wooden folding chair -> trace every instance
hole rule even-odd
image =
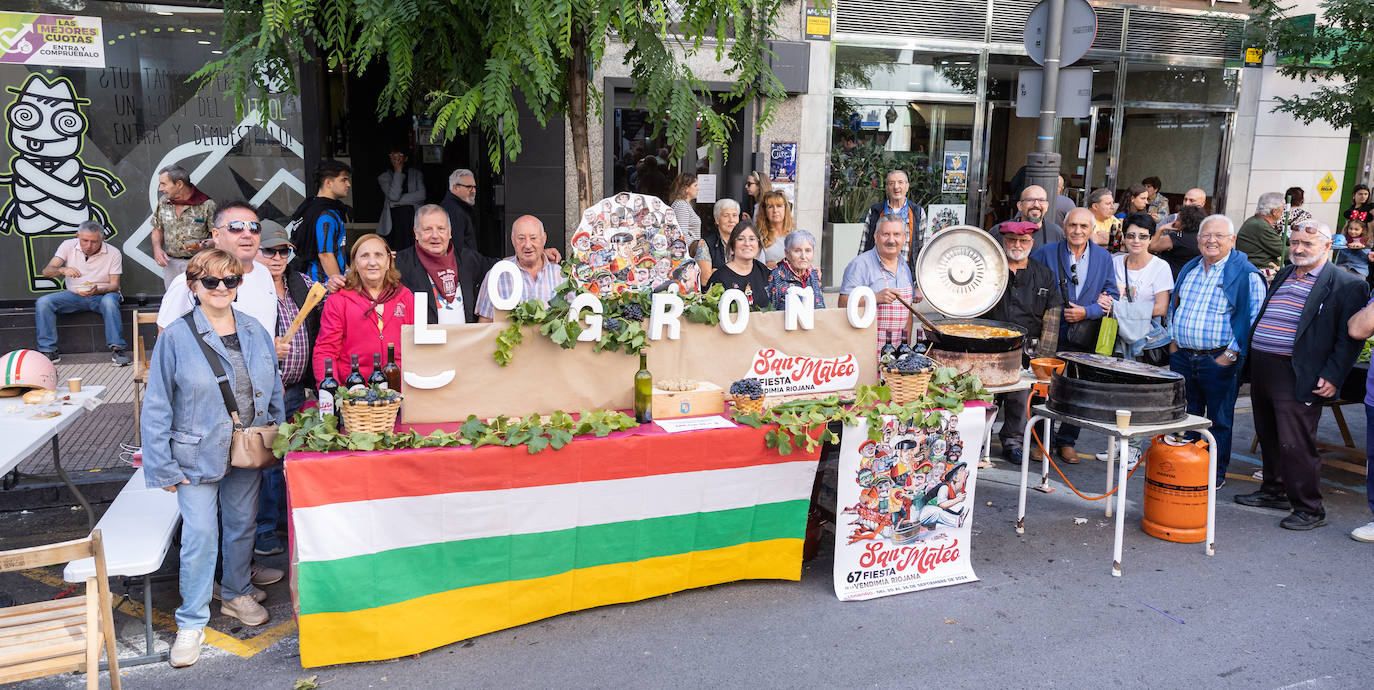
[[[136,444],[141,444],[141,400],[148,379],[149,369],[148,352],[143,338],[140,334],[140,326],[144,324],[156,324],[157,312],[146,313],[135,310],[133,314],[133,364],[132,368],[134,399],[134,436]]]
[[[86,594],[0,609],[0,684],[9,683],[73,671],[86,672],[88,689],[99,688],[99,668],[102,642],[108,659],[110,684],[114,690],[120,690],[120,681],[112,618],[111,600],[100,531],[95,529],[87,538],[42,546],[0,552],[0,573],[62,564],[81,558],[93,557],[97,575],[86,580]]]

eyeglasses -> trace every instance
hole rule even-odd
[[[1231,234],[1221,233],[1206,233],[1204,234],[1200,233],[1197,238],[1201,241],[1213,240],[1220,241],[1230,238]]]
[[[461,188],[474,190],[477,189],[477,186],[473,184],[460,184],[454,185]]]
[[[223,276],[225,277],[207,276],[203,276],[198,279],[201,285],[207,290],[215,290],[221,284],[227,289],[236,289],[242,282],[242,276],[236,275]]]
[[[1043,197],[1035,197],[1033,198],[1024,198],[1020,200],[1023,203],[1047,203],[1047,198]]]
[[[757,238],[750,236],[741,236],[736,240],[736,244],[758,244],[759,240]]]
[[[291,251],[290,246],[280,246],[271,248],[264,247],[260,247],[259,251],[266,257],[284,257],[289,255]]]
[[[245,231],[245,230],[255,235],[260,235],[262,226],[259,222],[251,221],[232,221],[223,226],[223,227],[233,234],[239,234]]]

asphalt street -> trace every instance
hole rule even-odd
[[[469,640],[399,660],[302,670],[283,582],[268,588],[272,613],[281,639],[260,639],[261,630],[236,630],[217,614],[211,625],[244,643],[228,651],[208,645],[199,665],[178,671],[161,664],[128,669],[121,675],[129,688],[289,688],[306,677],[327,688],[568,687],[881,687],[935,684],[945,687],[1044,687],[1369,688],[1374,647],[1369,618],[1374,602],[1368,583],[1374,546],[1350,540],[1348,530],[1370,520],[1361,475],[1328,465],[1324,475],[1329,525],[1307,533],[1279,529],[1282,513],[1237,505],[1231,497],[1253,490],[1248,401],[1241,399],[1232,473],[1217,502],[1217,555],[1207,558],[1201,545],[1163,542],[1140,532],[1142,473],[1130,482],[1122,578],[1110,576],[1114,521],[1061,486],[1054,494],[1030,493],[1026,534],[1014,532],[1018,474],[1004,462],[980,474],[971,548],[979,582],[855,603],[837,601],[833,590],[831,544],[805,566],[801,582],[757,581],[726,584],[639,602],[573,613]],[[0,515],[6,549],[21,539],[79,529],[79,517],[66,510],[47,515]],[[5,574],[0,586],[22,601],[51,596],[51,587],[31,578]],[[1080,487],[1100,490],[1105,464],[1089,459],[1064,469]],[[20,689],[77,688],[82,676],[23,682]],[[142,645],[141,625],[121,613],[121,645]],[[168,613],[179,602],[171,582],[155,588],[155,608]],[[1363,447],[1363,414],[1350,414],[1351,431]],[[1339,440],[1329,414],[1323,419],[1323,438]],[[1098,451],[1102,442],[1085,437],[1080,452]]]

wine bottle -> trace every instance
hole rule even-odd
[[[320,382],[317,394],[317,404],[320,415],[336,414],[335,407],[335,396],[338,391],[339,385],[333,374],[333,359],[326,357],[325,362],[325,378]]]
[[[380,351],[373,354],[374,359],[372,371],[367,380],[368,385],[379,390],[385,390],[388,386],[388,381],[382,370],[381,355]]]
[[[640,360],[639,369],[635,375],[634,387],[635,391],[634,406],[635,417],[636,421],[642,424],[646,424],[652,421],[652,414],[651,410],[653,382],[652,374],[647,370],[647,353],[641,352],[639,356]]]
[[[351,372],[344,382],[344,386],[347,391],[352,393],[360,391],[365,388],[365,382],[360,372],[359,363],[359,355],[351,354]]]
[[[880,364],[884,365],[889,365],[896,359],[896,349],[892,342],[892,335],[890,331],[883,331],[884,343],[881,349],[879,355]]]
[[[388,351],[388,360],[386,365],[383,370],[389,389],[399,392],[401,389],[401,371],[396,363],[395,356],[395,346],[392,342],[387,345]]]
[[[913,352],[912,348],[907,341],[906,334],[901,331],[897,331],[900,342],[895,351],[895,357],[900,360],[912,354]]]

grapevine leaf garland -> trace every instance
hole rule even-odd
[[[988,401],[993,400],[976,375],[959,372],[952,368],[939,368],[932,377],[931,387],[927,394],[907,404],[891,403],[891,392],[887,386],[858,386],[854,401],[844,401],[834,395],[818,400],[798,400],[781,403],[758,413],[735,412],[732,419],[740,424],[760,429],[765,425],[777,425],[764,436],[766,445],[784,455],[790,454],[794,448],[802,448],[813,453],[821,444],[835,442],[839,438],[828,426],[833,422],[839,422],[846,426],[855,426],[861,418],[867,421],[869,437],[878,441],[882,436],[882,416],[892,416],[904,423],[930,429],[939,425],[941,409],[957,415],[963,411],[965,401],[977,400]]]
[[[348,450],[365,451],[417,448],[499,445],[509,447],[525,445],[531,455],[548,448],[561,449],[577,436],[590,435],[601,437],[638,426],[633,417],[617,411],[584,411],[575,419],[568,412],[556,411],[545,418],[532,414],[524,418],[496,417],[488,422],[470,415],[454,434],[439,429],[424,437],[413,431],[397,433],[341,433],[335,415],[320,415],[317,409],[310,409],[297,414],[292,420],[282,425],[273,446],[274,453],[280,458],[293,451],[327,452]]]

